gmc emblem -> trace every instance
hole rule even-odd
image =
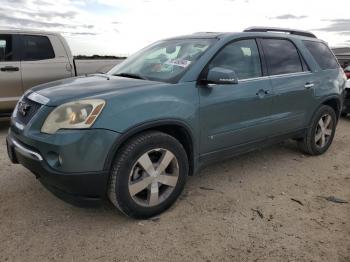
[[[24,102],[19,102],[18,108],[18,112],[22,114],[23,117],[25,117],[30,109],[31,106],[27,104]]]

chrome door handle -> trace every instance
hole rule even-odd
[[[311,89],[310,88],[314,87],[314,83],[307,82],[309,83],[305,83],[304,87],[307,89]]]

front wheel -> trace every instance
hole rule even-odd
[[[317,111],[314,116],[310,127],[307,131],[305,136],[299,143],[302,150],[307,153],[311,155],[318,155],[322,154],[327,151],[331,144],[333,140],[335,133],[337,123],[337,119],[336,114],[333,108],[326,105],[322,105]]]
[[[148,218],[156,215],[162,212],[171,206],[176,200],[183,190],[188,172],[188,159],[185,151],[182,145],[173,137],[161,132],[151,131],[136,136],[126,143],[119,152],[114,163],[111,171],[108,194],[111,201],[118,209],[128,216],[136,218]]]

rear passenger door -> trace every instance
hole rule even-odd
[[[19,56],[16,37],[10,34],[1,34],[0,37],[0,114],[9,112],[13,109],[17,101],[23,94],[21,76],[21,71],[20,58]]]
[[[40,35],[22,35],[22,50],[21,59],[22,73],[23,89],[26,90],[36,85],[73,76],[72,75],[72,69],[69,63],[68,58],[62,45],[57,37],[53,35],[48,37]]]
[[[275,121],[272,124],[274,128],[273,135],[277,135],[296,131],[303,128],[307,125],[306,121],[308,111],[314,95],[314,78],[303,58],[295,45],[290,39],[269,38],[267,39],[260,39],[259,42],[262,47],[271,84],[275,95],[272,110],[272,116]]]

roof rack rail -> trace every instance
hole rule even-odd
[[[312,33],[307,31],[291,29],[284,28],[270,27],[251,27],[246,29],[242,32],[277,32],[286,33],[294,35],[305,36],[305,37],[318,38]]]

